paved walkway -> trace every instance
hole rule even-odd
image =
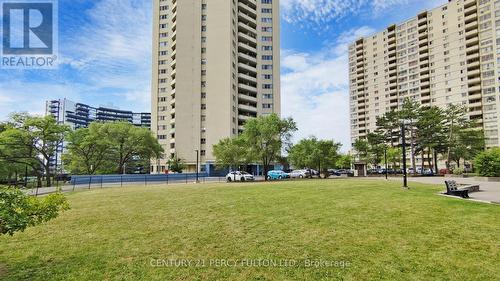
[[[491,202],[495,203],[500,204],[500,182],[487,182],[479,181],[469,178],[455,178],[433,177],[409,177],[408,180],[410,181],[424,183],[442,185],[443,191],[446,190],[445,184],[445,180],[455,180],[459,184],[471,184],[480,185],[480,192],[469,193],[470,198],[473,199]],[[403,178],[392,178],[393,180],[397,180],[401,181]]]

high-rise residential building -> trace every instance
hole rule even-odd
[[[57,120],[59,124],[64,124],[70,126],[72,129],[87,128],[91,122],[102,122],[125,121],[140,127],[150,128],[151,124],[151,114],[143,112],[141,113],[135,113],[131,111],[108,107],[95,107],[81,103],[77,103],[67,99],[60,99],[56,100],[51,100],[46,102],[46,115],[51,115]],[[57,153],[51,159],[52,170],[63,173],[64,169],[61,157],[64,151],[64,143],[60,143],[57,148]]]
[[[484,128],[487,147],[499,146],[500,106],[499,86],[500,82],[500,0],[453,0],[437,8],[422,12],[407,21],[390,26],[376,34],[359,39],[349,46],[350,104],[352,142],[365,136],[376,129],[376,118],[389,111],[400,109],[405,99],[410,98],[426,105],[445,107],[450,104],[461,104],[467,108],[470,119],[476,120],[478,125]]]
[[[176,156],[184,160],[187,171],[195,171],[197,164],[197,150],[199,153],[199,170],[209,172],[215,162],[211,147],[224,138],[236,136],[242,132],[244,123],[250,118],[273,113],[280,114],[280,59],[279,0],[154,0],[152,80],[152,128],[165,150],[164,158],[152,161],[152,171],[161,173],[168,169],[167,160]]]

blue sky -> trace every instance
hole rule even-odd
[[[43,115],[45,99],[66,98],[96,105],[110,105],[136,111],[150,111],[151,49],[151,0],[59,0],[59,49],[60,65],[57,70],[20,71],[0,69],[0,120],[6,119],[9,113],[15,111],[26,111]],[[349,148],[348,80],[346,47],[349,42],[361,36],[370,34],[387,26],[413,16],[419,11],[443,4],[448,0],[281,0],[282,36],[282,116],[292,116],[297,121],[300,130],[295,139],[314,135],[321,138],[334,139],[344,144],[344,150]]]

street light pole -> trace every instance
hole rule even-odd
[[[200,182],[199,181],[199,165],[198,167],[199,163],[199,150],[195,150],[196,152],[196,183]]]
[[[387,181],[388,178],[388,170],[387,155],[387,146],[384,146],[384,150],[385,166],[385,177]]]
[[[403,167],[404,185],[403,187],[406,189],[408,188],[407,177],[407,171],[406,160],[407,162],[406,153],[406,135],[405,124],[403,121],[402,124],[401,132],[402,138],[402,145]]]

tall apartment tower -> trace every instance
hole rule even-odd
[[[157,136],[165,151],[164,159],[152,161],[152,172],[162,173],[167,168],[167,160],[177,155],[187,163],[187,171],[195,171],[198,150],[200,154],[200,171],[210,172],[215,161],[212,151],[212,146],[224,138],[236,136],[242,132],[244,123],[250,118],[273,113],[280,114],[280,55],[279,0],[154,0],[152,99],[152,130]]]
[[[351,134],[352,142],[365,136],[376,129],[376,118],[388,111],[400,109],[406,97],[419,101],[422,105],[433,105],[445,108],[448,104],[461,104],[467,107],[470,119],[477,120],[478,125],[484,128],[487,147],[499,146],[500,106],[499,86],[500,82],[500,0],[453,0],[435,9],[422,12],[405,22],[390,26],[375,35],[359,39],[349,46]]]

